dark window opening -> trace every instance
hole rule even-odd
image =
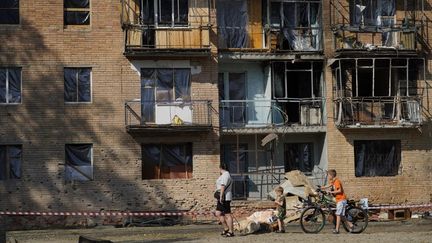
[[[350,22],[351,26],[355,27],[366,26],[384,26],[389,27],[394,24],[393,17],[396,12],[396,0],[350,0],[349,6],[350,12]]]
[[[394,176],[398,175],[400,165],[401,161],[401,140],[377,140],[373,141],[369,140],[359,140],[354,142],[355,166],[355,173],[356,177],[364,177],[387,176]]]
[[[67,25],[89,25],[90,23],[90,0],[64,0],[64,24]]]
[[[245,48],[249,46],[249,40],[247,27],[249,19],[248,12],[248,6],[246,0],[217,0],[216,3],[217,12],[218,40],[218,45],[220,49],[227,48]]]
[[[189,9],[188,0],[159,0],[158,3],[159,20],[159,24],[164,25],[174,26],[175,25],[187,25],[188,23],[188,15]]]
[[[91,102],[91,68],[64,68],[64,96],[65,102]]]
[[[19,179],[21,179],[22,151],[22,146],[20,145],[0,145],[0,180]]]
[[[21,103],[22,87],[21,68],[0,68],[0,103],[12,104]]]
[[[65,181],[86,181],[93,180],[93,165],[92,161],[93,155],[93,149],[92,144],[65,144]]]
[[[186,143],[182,144],[142,144],[142,180],[153,179],[185,179],[192,178],[193,165],[192,156],[192,143]]]
[[[314,160],[314,152],[312,143],[288,143],[284,145],[285,173],[294,170],[299,170],[305,173],[311,173],[315,165]]]
[[[20,22],[19,7],[19,0],[1,0],[0,3],[0,24],[19,24]]]
[[[221,162],[226,164],[228,167],[228,171],[230,172],[233,183],[232,189],[233,199],[246,199],[249,195],[249,176],[242,174],[248,171],[248,151],[247,153],[248,145],[246,144],[239,144],[238,148],[235,144],[221,144]]]

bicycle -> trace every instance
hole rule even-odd
[[[300,222],[302,230],[306,233],[317,233],[321,231],[324,227],[327,219],[326,215],[332,216],[332,220],[334,225],[336,224],[335,205],[336,206],[331,197],[328,196],[326,192],[318,188],[317,190],[318,196],[316,201],[314,202],[310,196],[305,202],[304,200],[305,208],[301,213]],[[345,214],[345,220],[342,220],[341,223],[344,229],[348,232],[355,233],[359,233],[363,232],[366,228],[368,224],[368,215],[367,211],[360,207],[356,205],[355,200],[349,200],[346,207]],[[350,228],[346,220],[347,220],[353,224],[353,228]]]

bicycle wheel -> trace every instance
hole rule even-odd
[[[306,233],[316,233],[320,232],[323,228],[325,224],[325,217],[323,212],[319,207],[311,206],[305,209],[301,214],[300,222],[302,230]]]
[[[355,206],[353,207],[349,207],[346,209],[345,216],[346,220],[352,223],[353,227],[351,233],[358,233],[356,234],[363,232],[366,228],[368,224],[368,212],[360,207]],[[347,232],[351,232],[348,223],[345,221],[343,221],[342,225]]]

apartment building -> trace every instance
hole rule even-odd
[[[349,196],[356,199],[366,197],[373,203],[413,203],[430,201],[432,163],[431,86],[429,75],[430,44],[428,26],[431,5],[428,0],[329,0],[124,0],[120,1],[74,0],[52,2],[8,0],[0,3],[0,152],[0,207],[4,210],[48,210],[57,211],[80,210],[205,210],[213,207],[212,195],[220,161],[227,163],[234,180],[234,207],[252,207],[267,200],[267,193],[282,181],[284,172],[301,169],[316,184],[324,183],[326,169],[336,168]]]

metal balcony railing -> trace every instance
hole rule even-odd
[[[334,101],[335,122],[337,127],[371,127],[375,126],[382,127],[415,127],[422,124],[422,117],[421,113],[422,99],[418,96],[396,96],[392,97],[368,97],[346,98],[339,98]]]
[[[231,128],[250,127],[269,127],[296,124],[304,126],[320,126],[324,125],[323,111],[324,105],[324,98],[305,98],[303,99],[266,100],[222,100],[220,103],[220,121],[221,127]]]
[[[128,129],[131,128],[139,129],[163,127],[180,128],[191,128],[196,127],[207,128],[212,126],[211,110],[212,111],[211,101],[207,100],[180,101],[164,102],[142,102],[138,99],[131,101],[127,101],[125,104],[125,124]]]

